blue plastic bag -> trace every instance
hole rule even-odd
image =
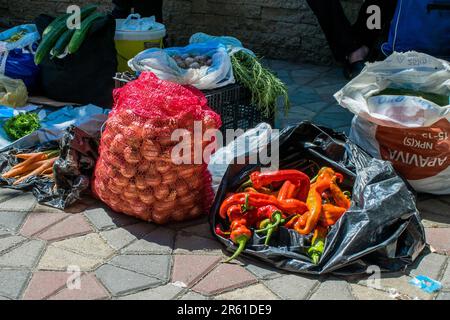
[[[382,45],[382,50],[386,55],[390,55],[394,51],[398,52],[415,51],[421,52],[441,58],[450,58],[450,0],[399,0],[391,26],[388,42]]]
[[[40,38],[40,36],[35,25],[31,24],[14,27],[1,33],[0,34],[0,73],[14,79],[19,79],[23,80],[29,91],[32,91],[36,85],[39,68],[34,64],[34,53],[37,46],[37,42]],[[18,41],[12,42],[5,42],[15,34],[20,32],[26,32]]]

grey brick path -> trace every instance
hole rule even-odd
[[[112,212],[93,199],[85,199],[66,213],[37,204],[32,195],[6,189],[0,189],[0,299],[42,298],[113,299],[238,299],[250,297],[257,299],[430,299],[450,299],[450,266],[448,240],[450,236],[450,196],[438,197],[419,195],[418,207],[422,214],[432,252],[426,252],[405,272],[383,275],[378,286],[374,287],[365,277],[312,277],[286,273],[267,266],[262,263],[241,259],[230,265],[220,263],[229,255],[211,235],[206,218],[189,222],[160,227]],[[346,82],[337,68],[286,63],[282,61],[266,61],[288,85],[293,104],[288,116],[281,115],[277,118],[276,126],[281,127],[308,119],[331,127],[347,133],[352,115],[337,105],[331,95]],[[444,288],[437,294],[428,294],[412,286],[408,282],[412,277],[421,273],[441,282]],[[83,273],[81,290],[72,291],[67,288],[72,274],[66,270],[78,265]]]

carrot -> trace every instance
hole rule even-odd
[[[49,168],[47,169],[41,173],[44,175],[51,174],[53,174],[53,168]]]
[[[20,159],[24,160],[28,159],[36,153],[25,153],[23,154],[17,154],[14,156],[18,159]]]
[[[32,163],[27,166],[23,166],[16,168],[13,167],[12,169],[2,175],[3,178],[8,178],[17,177],[17,176],[26,174],[39,167],[44,164],[46,160],[40,160],[42,161],[37,161]]]
[[[55,157],[44,161],[46,162],[31,172],[24,176],[16,180],[13,184],[14,185],[16,185],[24,181],[29,177],[38,175],[42,174],[42,172],[49,168],[51,168],[58,157]]]
[[[13,167],[13,169],[28,165],[36,161],[45,160],[46,156],[46,154],[42,152],[37,152],[39,153],[36,153],[24,161],[20,163]]]
[[[52,150],[47,151],[34,153],[27,154],[30,155],[26,160],[14,166],[13,169],[20,168],[20,167],[29,165],[29,164],[37,161],[44,160],[48,159],[58,154],[58,151]]]

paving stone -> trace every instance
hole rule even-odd
[[[25,222],[20,231],[21,234],[25,236],[30,237],[38,233],[48,227],[62,220],[68,216],[67,214],[59,212],[58,213],[52,212],[32,212],[27,218]]]
[[[173,251],[174,243],[175,231],[167,228],[162,227],[158,227],[157,229],[151,232],[142,238],[134,242],[122,250],[122,252],[131,254],[135,253],[144,254],[169,254]]]
[[[22,242],[23,242],[27,239],[25,237],[13,235],[8,237],[0,238],[0,253],[4,252],[13,247],[16,246]]]
[[[18,299],[26,284],[31,273],[25,270],[10,270],[0,269],[0,295],[13,299]]]
[[[251,300],[278,300],[280,299],[262,284],[257,284],[251,286],[235,290],[218,295],[213,298],[220,300],[247,300],[251,297]]]
[[[135,240],[143,238],[143,237],[156,229],[158,227],[154,224],[145,222],[129,225],[120,228],[104,231],[99,234],[108,242],[108,244],[112,247],[117,250],[121,249],[128,245]]]
[[[61,270],[65,271],[71,266],[75,266],[79,267],[81,271],[90,271],[94,269],[98,266],[103,263],[103,259],[98,257],[87,257],[83,255],[50,245],[39,262],[38,269],[43,270]]]
[[[354,298],[350,291],[348,283],[346,281],[340,280],[331,279],[323,282],[320,285],[310,298],[312,300],[354,300]]]
[[[55,247],[71,251],[90,257],[99,258],[104,260],[113,255],[115,251],[101,238],[99,234],[95,233],[91,233],[86,235],[74,238],[72,238],[56,242],[52,244]]]
[[[101,231],[114,228],[120,227],[131,224],[134,224],[140,221],[135,218],[128,216],[124,214],[117,213],[107,208],[102,207],[90,209],[85,211],[85,215],[95,227],[96,229]]]
[[[433,197],[431,198],[423,201],[419,201],[417,204],[417,208],[421,211],[434,213],[435,214],[444,218],[447,217],[448,222],[449,204],[439,200],[438,197]]]
[[[207,295],[213,295],[230,290],[239,288],[244,287],[257,282],[256,278],[249,272],[243,268],[237,265],[233,264],[220,264],[220,265],[203,278],[203,279],[192,288],[196,292]]]
[[[37,202],[37,201],[33,194],[31,193],[21,193],[15,197],[0,203],[0,211],[13,212],[29,212],[33,209]]]
[[[63,239],[83,235],[93,231],[85,219],[81,214],[75,214],[60,222],[52,226],[37,236],[38,238],[49,241],[54,241]]]
[[[9,189],[5,188],[1,188],[0,191],[0,202],[2,202],[13,198],[19,196],[23,194],[23,191],[19,190]]]
[[[193,285],[205,275],[214,268],[215,265],[221,261],[221,257],[206,255],[174,255],[174,263],[171,282],[175,283],[176,282],[185,287],[190,287]]]
[[[215,238],[211,232],[210,226],[208,222],[203,223],[191,226],[188,227],[183,229],[182,231],[185,232],[199,236],[205,238],[213,239],[214,240]]]
[[[450,300],[450,292],[440,292],[437,297],[436,300]]]
[[[176,238],[174,254],[205,254],[222,255],[222,247],[218,241],[213,240],[192,235],[192,236],[182,234],[178,234]]]
[[[33,275],[28,286],[25,291],[23,297],[24,300],[41,300],[46,298],[57,291],[65,287],[70,274],[66,272],[50,271],[36,271]]]
[[[410,299],[414,299],[429,300],[433,298],[433,294],[429,294],[414,286],[409,283],[412,278],[408,276],[398,273],[385,273],[381,274],[380,285],[382,290],[388,292],[392,293],[392,295],[399,294],[401,299],[408,297]],[[361,280],[357,283],[361,285],[366,285],[366,280]]]
[[[108,263],[131,271],[150,276],[161,279],[166,281],[168,280],[171,266],[171,255],[120,255],[113,258]]]
[[[181,296],[179,300],[207,300],[208,298],[200,294],[193,291],[189,291],[182,296]]]
[[[86,274],[80,277],[80,288],[78,289],[70,288],[66,287],[62,290],[51,296],[48,300],[98,300],[105,299],[109,298],[109,295],[105,288],[99,283],[94,274]]]
[[[109,264],[105,264],[96,270],[95,274],[106,288],[115,296],[119,295],[123,295],[133,291],[136,291],[153,287],[160,285],[162,282],[161,280],[156,278],[137,273],[114,266]]]
[[[0,238],[6,237],[11,235],[11,232],[4,230],[0,229]]]
[[[446,269],[444,273],[441,281],[444,288],[444,290],[446,290],[450,291],[450,258],[447,263]]]
[[[0,266],[23,268],[30,268],[34,267],[38,260],[41,254],[45,247],[45,242],[38,240],[31,240],[8,252],[0,256]]]
[[[9,212],[0,212],[0,227],[4,230],[10,231],[11,233],[15,233],[20,227],[28,214],[29,213],[24,211],[20,212],[15,212],[11,211]]]
[[[425,229],[426,239],[427,243],[435,250],[439,253],[450,255],[450,228],[427,228]]]
[[[434,253],[429,253],[431,254],[423,255],[418,258],[415,262],[409,269],[409,274],[413,277],[419,275],[424,275],[437,280],[445,264],[446,260],[446,256],[441,255]]]
[[[115,229],[106,231],[100,233],[101,237],[113,248],[116,250],[119,250],[128,245],[132,242],[136,240],[136,237],[126,230],[122,228],[117,228],[119,229]]]
[[[360,285],[350,284],[351,290],[353,294],[357,300],[394,300],[389,294],[388,292],[377,290],[376,289],[363,286]]]
[[[171,284],[166,284],[166,285],[138,292],[137,293],[125,296],[119,298],[119,300],[171,300],[175,298],[183,289],[179,287],[175,286]]]
[[[63,214],[66,213],[62,210],[52,207],[44,205],[37,203],[33,210],[33,213],[46,213],[59,214]]]
[[[285,275],[279,278],[265,281],[264,283],[270,290],[283,299],[290,300],[299,300],[306,299],[309,293],[319,282],[315,279],[302,276],[292,275]]]
[[[246,269],[252,273],[259,279],[267,279],[271,278],[280,274],[280,271],[277,270],[269,266],[256,262],[252,261],[247,263],[246,267]],[[247,260],[243,260],[245,261],[247,262]]]

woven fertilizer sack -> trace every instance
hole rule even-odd
[[[197,218],[208,211],[214,196],[211,185],[211,177],[207,169],[206,159],[194,159],[194,147],[189,155],[185,150],[182,161],[179,153],[174,153],[174,148],[179,148],[179,142],[200,145],[202,150],[213,142],[203,140],[203,133],[209,129],[218,129],[221,124],[220,117],[207,106],[207,100],[199,90],[158,79],[153,73],[143,72],[138,79],[114,91],[114,106],[107,121],[102,136],[99,151],[100,156],[97,162],[92,185],[94,194],[115,211],[160,224]],[[184,139],[184,137],[194,137],[194,129],[200,125],[202,129],[200,138],[196,134],[195,139]],[[179,140],[173,140],[172,135],[176,129],[185,136]]]
[[[334,96],[340,104],[355,114],[350,131],[350,139],[374,157],[391,162],[398,173],[405,178],[416,191],[434,194],[450,194],[450,63],[422,53],[412,52],[394,53],[383,61],[368,64],[361,74],[350,82]]]

